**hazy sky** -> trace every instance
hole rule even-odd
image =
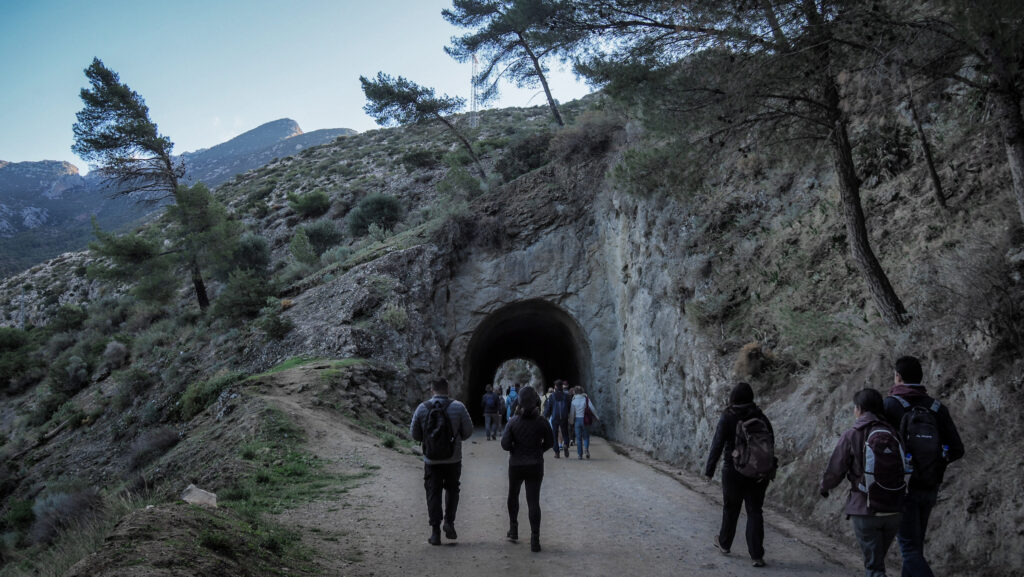
[[[210,147],[264,123],[284,117],[295,119],[305,132],[323,128],[351,128],[362,131],[377,127],[362,111],[364,100],[358,76],[374,76],[380,70],[469,100],[471,65],[457,63],[442,51],[450,38],[463,32],[444,21],[440,10],[451,5],[450,0],[185,0],[162,2],[149,0],[0,0],[0,161],[68,160],[85,172],[87,165],[70,151],[75,113],[83,107],[78,93],[87,83],[83,72],[95,55],[144,98],[161,133],[175,142],[175,154]],[[559,101],[570,101],[590,91],[567,67],[553,61],[552,91]],[[497,107],[545,104],[539,89],[519,90],[506,86]]]

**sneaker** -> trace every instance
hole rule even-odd
[[[567,445],[564,449],[564,455],[567,459],[569,456],[569,449]]]
[[[441,544],[440,529],[439,527],[433,527],[431,535],[428,539],[428,543],[434,546],[438,546]]]
[[[582,460],[583,458],[582,454],[578,455],[578,460]]]
[[[453,540],[457,539],[457,535],[456,531],[452,522],[445,522],[443,525],[444,532],[447,539]]]
[[[531,534],[531,551],[536,553],[541,551],[541,548],[539,540],[539,534]]]
[[[753,567],[761,568],[766,566],[765,560],[761,559],[756,559],[752,562]]]
[[[509,541],[514,542],[518,542],[518,533],[517,526],[514,526],[509,529],[506,536]]]
[[[560,451],[558,451],[556,450],[554,454],[554,458],[560,458]]]
[[[720,544],[720,540],[717,534],[714,538],[714,544],[717,549],[724,555],[729,554],[730,550],[724,547]]]
[[[588,449],[585,453],[585,457],[586,459],[590,459],[590,454]]]

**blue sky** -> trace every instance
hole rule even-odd
[[[143,96],[160,131],[175,143],[175,153],[210,147],[264,123],[286,117],[296,120],[305,132],[325,128],[351,128],[362,131],[377,127],[362,111],[364,101],[358,75],[374,76],[380,69],[448,94],[469,97],[470,65],[455,62],[443,52],[443,46],[462,31],[447,24],[439,13],[452,2],[439,0],[177,0],[168,3],[149,0],[0,0],[0,161],[67,160],[86,172],[88,166],[70,151],[75,113],[82,108],[78,93],[87,84],[83,71],[95,56],[120,75],[121,80]],[[561,101],[573,100],[591,91],[564,66],[552,61],[552,92]],[[515,89],[506,85],[495,107],[545,104],[539,89]]]

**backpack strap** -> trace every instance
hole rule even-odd
[[[941,408],[941,404],[938,399],[933,399],[933,403],[932,404],[928,409],[937,414],[938,413],[940,408]]]
[[[906,400],[902,397],[898,395],[892,395],[893,398],[897,399],[904,409],[909,409],[912,405]]]

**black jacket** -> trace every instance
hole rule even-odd
[[[736,429],[738,422],[755,416],[764,420],[774,437],[774,431],[770,421],[753,402],[740,405],[732,405],[725,410],[720,418],[712,443],[710,452],[705,469],[705,477],[713,477],[718,462],[724,453],[723,469],[734,470],[734,466],[732,453],[735,448]]]
[[[501,442],[502,449],[510,451],[509,466],[530,465],[543,464],[543,453],[551,448],[554,442],[552,430],[547,420],[538,415],[533,417],[525,417],[521,415],[516,415],[509,421],[504,430]]]
[[[917,406],[930,406],[935,400],[927,394],[925,387],[918,385],[896,385],[890,391],[890,396],[886,397],[884,401],[885,418],[898,432],[905,410],[901,403],[893,395],[898,395],[912,405]],[[946,464],[951,463],[963,457],[965,452],[965,448],[947,407],[941,403],[936,417],[942,444],[949,446]],[[941,485],[946,467],[942,467],[936,487]],[[920,488],[912,477],[910,484],[910,489]]]

